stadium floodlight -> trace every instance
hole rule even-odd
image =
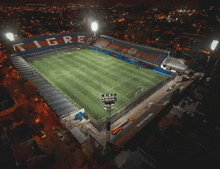
[[[115,95],[108,93],[110,94],[102,94],[102,102],[104,102],[104,110],[107,110],[108,111],[108,115],[106,121],[107,122],[106,127],[107,127],[106,132],[106,143],[104,151],[106,152],[108,151],[108,147],[107,145],[110,141],[110,133],[111,119],[110,121],[111,114],[111,110],[114,109],[115,102],[117,101],[116,96],[116,94],[113,94]]]
[[[10,32],[5,34],[6,38],[10,40],[10,41],[14,41],[14,34]]]
[[[216,49],[217,45],[219,42],[218,40],[213,40],[213,42],[211,44],[211,50],[215,51],[214,50]]]
[[[98,28],[98,26],[97,22],[92,22],[91,24],[91,28],[93,32],[96,32]]]

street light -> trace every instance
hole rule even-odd
[[[110,123],[111,110],[114,109],[114,105],[117,100],[116,95],[117,94],[112,95],[114,94],[102,94],[102,101],[104,104],[104,110],[107,110],[108,111],[107,122],[106,137],[106,142],[105,151],[109,151],[107,150],[108,148],[107,144],[109,143],[110,139],[110,129],[111,121]]]
[[[213,42],[211,44],[211,50],[215,51],[214,50],[216,49],[217,45],[219,42],[218,40],[213,40]]]
[[[14,34],[10,32],[5,34],[6,38],[10,40],[10,41],[14,41]]]

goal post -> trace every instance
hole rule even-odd
[[[143,93],[144,89],[142,87],[142,89],[138,91],[135,93],[135,98],[137,94],[142,93]]]

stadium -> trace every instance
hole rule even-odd
[[[38,89],[38,93],[66,126],[81,143],[86,139],[86,135],[90,134],[98,138],[106,127],[106,121],[108,114],[104,108],[102,101],[102,94],[117,94],[117,100],[111,112],[111,123],[113,127],[119,124],[123,123],[124,119],[128,119],[125,115],[132,110],[167,84],[174,80],[176,74],[163,69],[161,65],[171,54],[167,51],[147,46],[139,45],[129,42],[102,35],[95,37],[87,33],[68,33],[34,37],[11,42],[11,52],[10,56],[13,64],[24,78],[28,81],[32,81]],[[137,113],[137,119],[134,111],[132,116],[136,119],[140,126],[145,122],[153,118],[148,117],[151,108],[147,108],[150,109],[144,113]],[[90,130],[85,130],[82,128],[73,127],[76,121],[88,124],[86,125]],[[125,130],[114,137],[115,144],[124,134]],[[133,123],[128,120],[128,124],[127,131],[132,127]],[[153,108],[157,107],[155,102]]]

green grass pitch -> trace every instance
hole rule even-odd
[[[104,109],[104,105],[101,100],[102,94],[113,93],[111,94],[117,93],[117,102],[115,103],[115,107],[112,113],[116,112],[135,99],[142,93],[136,94],[136,92],[142,89],[145,91],[167,78],[166,76],[159,74],[149,69],[139,68],[135,65],[118,59],[113,57],[90,49],[82,49],[80,50],[75,50],[60,54],[53,55],[33,60],[29,64],[43,76],[47,81],[53,85],[71,101],[76,104],[78,108],[85,108],[87,114],[95,118],[99,117],[98,122],[106,117],[106,112]]]

